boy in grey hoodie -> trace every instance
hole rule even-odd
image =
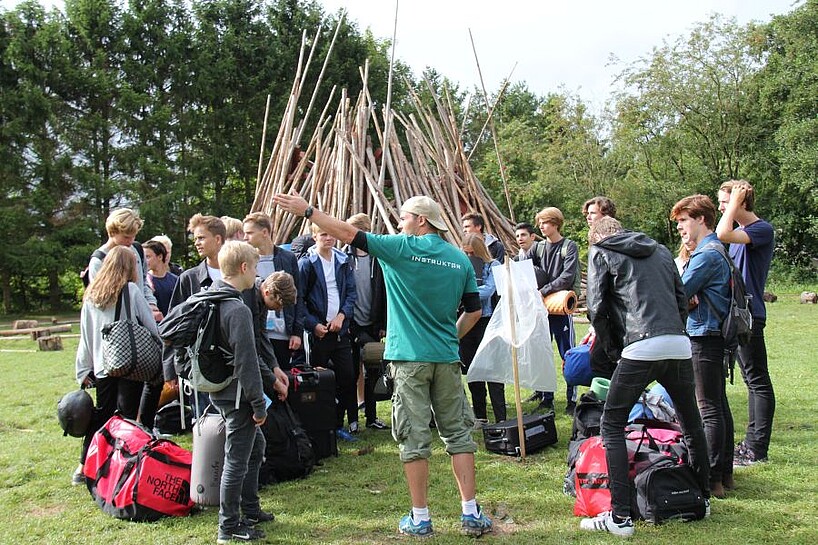
[[[260,429],[266,419],[266,406],[262,390],[262,382],[258,357],[255,347],[253,320],[251,310],[240,299],[223,301],[219,307],[219,327],[220,339],[233,355],[234,380],[222,390],[210,394],[212,403],[224,417],[226,426],[224,470],[221,477],[218,539],[217,544],[265,538],[264,532],[253,527],[258,522],[272,521],[274,516],[261,510],[258,495],[258,475],[266,444]],[[244,290],[254,287],[258,254],[252,246],[243,242],[231,241],[224,244],[218,255],[222,279],[214,282],[211,289],[235,291],[237,296]],[[286,397],[286,386],[276,380],[274,387],[280,398]],[[245,518],[240,519],[240,509]]]

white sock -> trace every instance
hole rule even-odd
[[[417,524],[423,521],[430,521],[430,516],[428,506],[422,508],[412,507],[412,514],[413,522]]]
[[[468,501],[461,501],[463,515],[471,515],[476,517],[479,515],[477,503],[475,498]]]

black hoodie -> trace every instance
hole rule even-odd
[[[671,254],[667,249],[643,233],[627,231],[611,236],[591,246],[589,253],[587,305],[589,317],[598,337],[607,341],[606,351],[612,359],[618,359],[622,349],[633,342],[665,334],[686,335],[685,324],[687,316],[687,301],[684,294],[683,286]]]

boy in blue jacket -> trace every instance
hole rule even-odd
[[[310,361],[313,367],[326,367],[335,371],[338,404],[337,409],[338,438],[349,441],[356,440],[352,434],[358,432],[358,415],[356,381],[352,356],[352,350],[348,332],[357,296],[354,274],[346,254],[335,247],[336,238],[313,224],[312,231],[316,243],[299,261],[299,272],[304,290],[305,311],[304,331],[310,335]],[[349,422],[349,431],[344,429],[345,412]]]

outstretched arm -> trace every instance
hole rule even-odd
[[[346,244],[351,244],[358,231],[358,229],[347,223],[332,217],[317,209],[314,209],[309,220],[323,229],[330,235]],[[286,211],[295,215],[303,217],[309,205],[295,190],[292,194],[286,194],[280,193],[275,195],[274,202],[281,208]]]

